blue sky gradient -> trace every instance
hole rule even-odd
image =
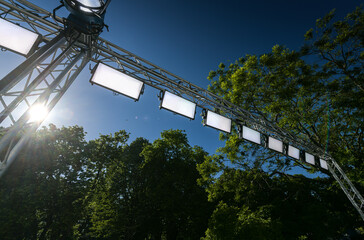
[[[204,88],[210,84],[206,78],[210,70],[215,70],[221,62],[227,63],[232,62],[246,54],[262,54],[270,51],[276,43],[292,49],[297,49],[302,46],[305,32],[315,26],[316,19],[321,17],[336,7],[338,19],[342,17],[359,5],[360,1],[349,0],[343,1],[327,0],[291,1],[275,0],[277,1],[200,0],[169,1],[164,0],[113,0],[108,9],[105,21],[110,27],[110,32],[102,32],[102,37],[179,76]],[[201,126],[200,108],[197,112],[196,119],[192,121],[165,110],[159,110],[158,91],[148,86],[138,102],[122,96],[115,96],[108,90],[89,84],[90,72],[87,66],[43,124],[55,123],[58,127],[76,125],[83,126],[88,134],[86,139],[93,139],[102,134],[108,134],[123,129],[131,133],[131,141],[137,137],[144,137],[152,141],[160,136],[160,132],[167,129],[185,129],[191,145],[198,145],[213,154],[217,148],[224,145],[218,138],[219,132],[213,129]],[[0,77],[4,76],[13,68],[25,59],[10,52],[0,52]],[[59,5],[59,1],[33,0],[32,2],[50,11]]]

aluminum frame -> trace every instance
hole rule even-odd
[[[34,53],[36,49],[37,49],[39,45],[42,41],[42,37],[39,33],[33,32],[34,34],[38,35],[32,46],[29,50],[27,54],[23,54],[23,53],[17,51],[2,45],[0,45],[0,49],[1,48],[8,51],[18,54],[27,58]],[[22,26],[16,25],[16,26],[24,29],[25,30],[32,32],[28,29]],[[4,20],[10,23],[15,24],[5,19],[0,17],[0,19]]]
[[[191,103],[195,104],[195,108],[193,118],[191,118],[187,116],[172,110],[164,107],[162,106],[163,104],[165,93],[165,92],[169,92],[167,91],[162,91],[162,96],[161,96],[159,108],[162,109],[164,109],[177,115],[187,118],[191,120],[195,120],[197,109],[197,105],[195,103],[191,102]],[[190,102],[190,101],[183,98],[185,100]],[[176,94],[170,93],[174,95]],[[176,95],[176,96],[180,97],[177,95]]]
[[[139,80],[140,79],[136,79],[134,78],[136,77],[131,77],[140,82],[142,83],[142,86],[137,98],[133,98],[132,96],[127,95],[123,93],[110,88],[102,85],[98,83],[94,82],[92,82],[92,80],[96,72],[97,68],[99,65],[100,64],[106,65],[106,66],[111,68],[119,72],[128,76],[128,75],[120,71],[120,69],[115,68],[100,62],[98,62],[95,66],[92,71],[92,73],[91,77],[89,81],[92,85],[96,85],[111,91],[126,97],[131,99],[135,101],[139,101],[141,95],[143,94],[145,85],[144,82]],[[129,75],[130,78],[131,76]]]

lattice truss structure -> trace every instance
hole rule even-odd
[[[12,122],[12,126],[6,130],[6,134],[0,140],[0,152],[5,152],[5,159],[1,159],[2,165],[0,176],[15,158],[17,152],[35,130],[39,127],[40,123],[28,123],[29,117],[28,111],[31,106],[38,103],[44,103],[50,111],[76,78],[81,71],[89,61],[96,63],[101,62],[114,68],[121,72],[141,81],[145,84],[162,91],[168,91],[194,103],[200,108],[217,112],[233,120],[236,125],[244,125],[265,135],[278,139],[288,145],[292,145],[304,152],[308,152],[327,162],[327,166],[329,171],[337,181],[348,198],[364,220],[364,199],[333,158],[321,148],[308,141],[301,139],[296,136],[261,117],[259,113],[249,112],[212,93],[169,72],[102,38],[91,40],[88,36],[74,32],[65,34],[66,30],[63,24],[64,20],[41,8],[25,0],[0,0],[0,18],[10,21],[41,35],[42,39],[39,49],[24,62],[6,76],[0,82],[0,122]]]

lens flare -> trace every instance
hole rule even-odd
[[[42,104],[37,104],[33,106],[29,109],[29,114],[30,118],[29,121],[32,122],[40,122],[44,120],[48,114],[48,109]]]

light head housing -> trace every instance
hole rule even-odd
[[[106,12],[106,8],[107,8],[111,1],[112,0],[63,0],[62,2],[65,6],[70,12],[70,14],[67,19],[68,23],[73,27],[83,33],[90,35],[99,35],[102,31],[105,25],[104,22],[104,17]]]

